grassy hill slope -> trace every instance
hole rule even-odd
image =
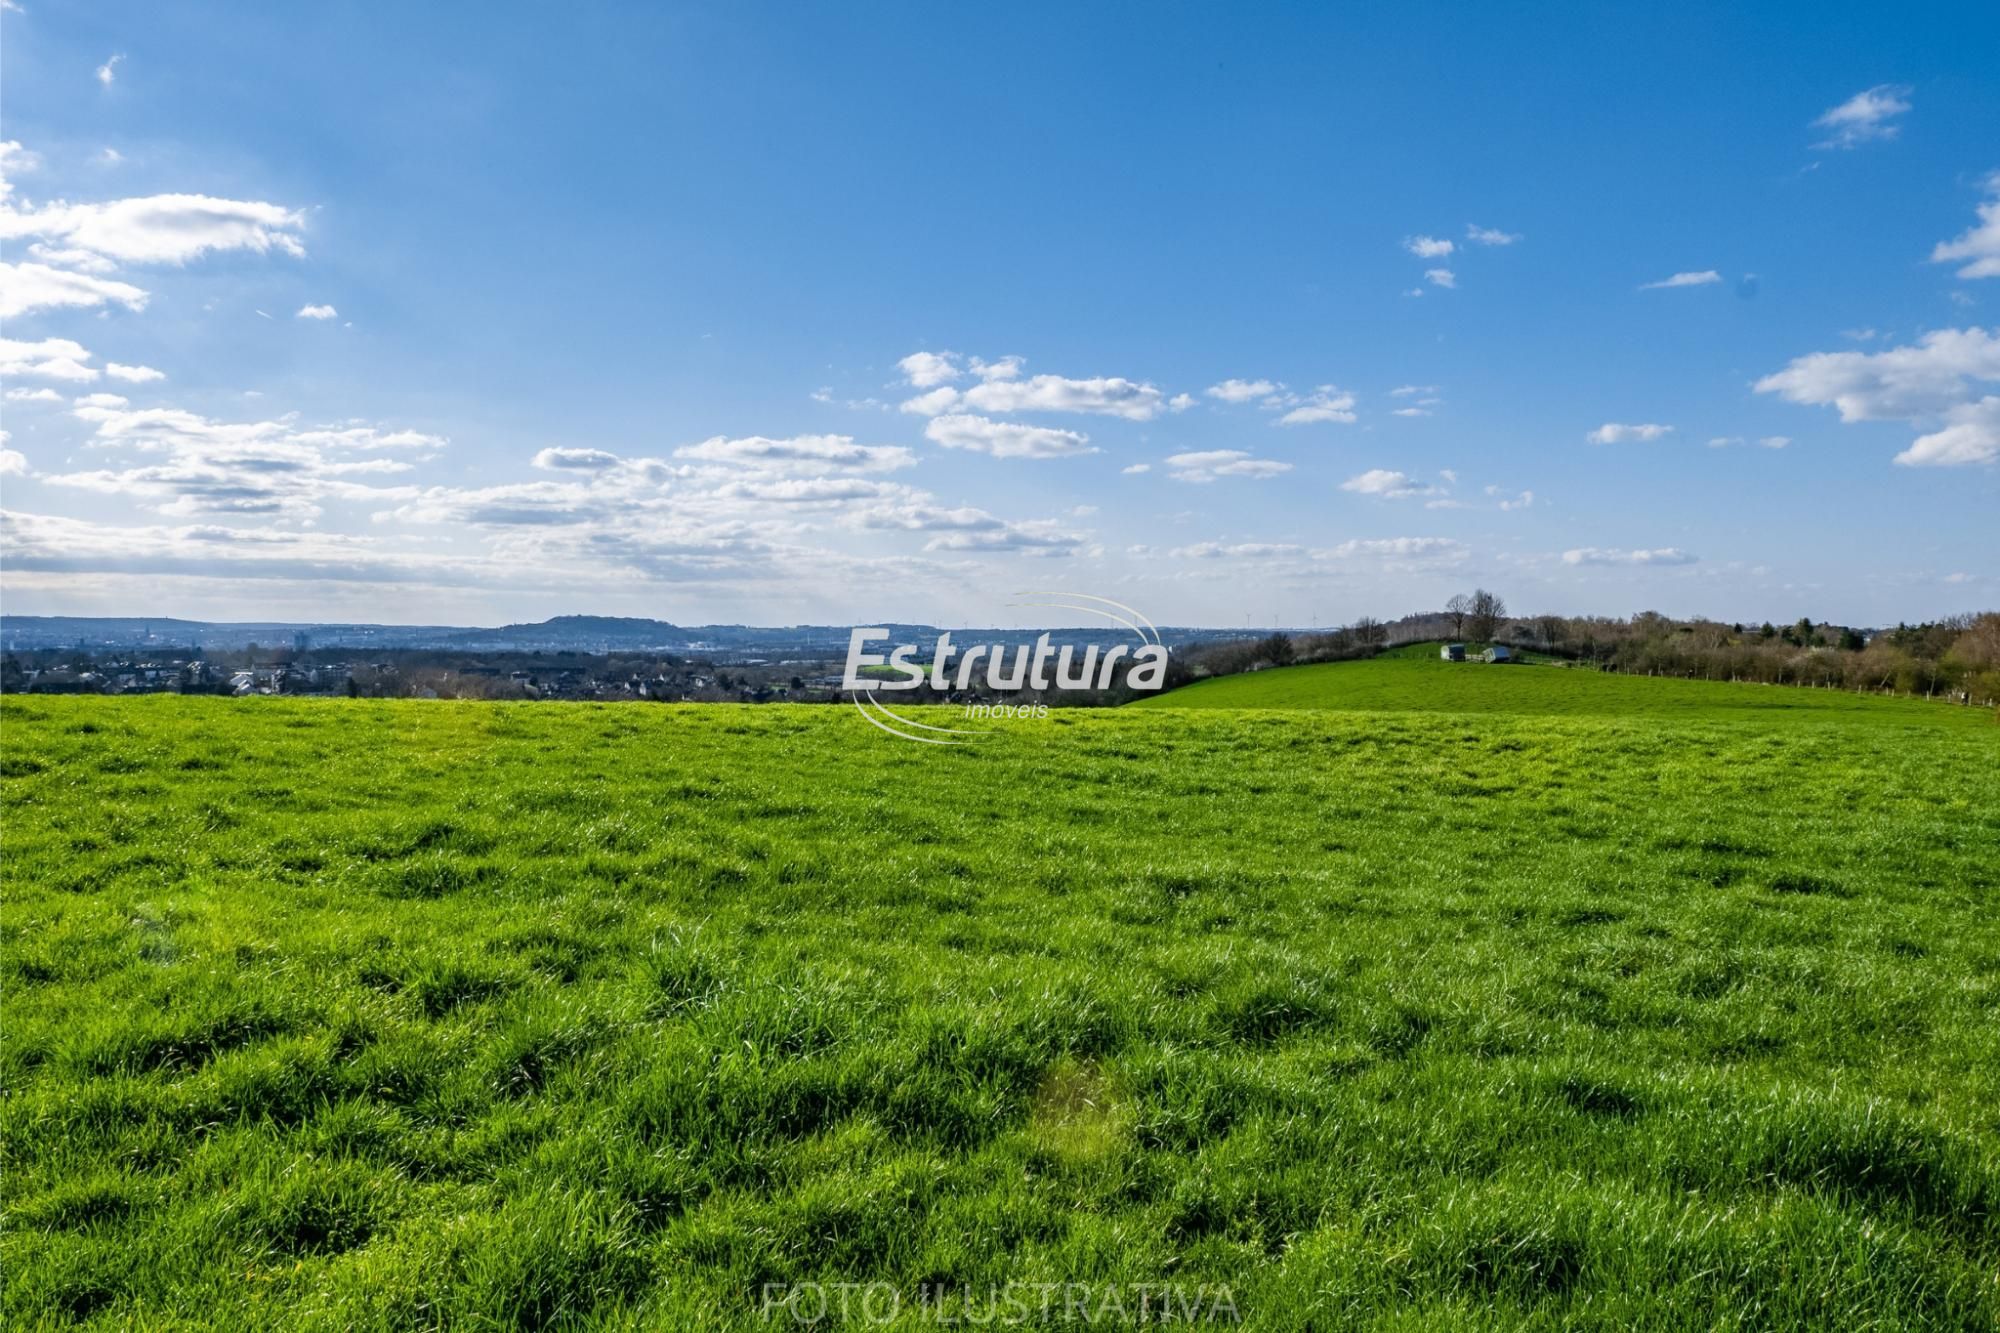
[[[958,751],[896,742],[846,708],[221,700],[163,697],[0,700],[5,853],[0,912],[0,1154],[7,1326],[363,1328],[510,1327],[757,1328],[767,1282],[893,1283],[905,1308],[931,1293],[1023,1283],[1226,1285],[1248,1328],[1995,1327],[2000,1273],[2000,754],[1990,733],[1760,715],[1756,726],[1686,719],[1130,710],[1064,712]],[[1496,689],[1537,688],[1529,672],[1464,668]]]
[[[1362,661],[1293,666],[1212,679],[1133,703],[1135,708],[1330,709],[1369,711],[1644,717],[1721,720],[1750,718],[1780,725],[1783,717],[1888,726],[1994,727],[1993,710],[1957,707],[1939,702],[1770,685],[1632,676],[1561,666],[1439,662],[1433,645]]]

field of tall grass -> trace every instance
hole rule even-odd
[[[2000,728],[1964,709],[1562,671],[1402,662],[1277,671],[1177,692],[1141,709],[1062,711],[958,750],[899,743],[841,708],[93,698],[0,701],[0,782],[5,798],[0,1142],[7,1325],[368,1328],[789,1327],[759,1309],[767,1284],[880,1281],[966,1316],[1010,1282],[1226,1286],[1246,1328],[1994,1328],[2000,1300]],[[1290,711],[1200,706],[1235,688],[1278,703],[1313,673],[1347,672],[1339,698]],[[937,1325],[906,1302],[902,1327]]]

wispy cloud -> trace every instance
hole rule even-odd
[[[1428,259],[1442,258],[1451,255],[1457,248],[1454,242],[1448,239],[1422,235],[1416,235],[1404,238],[1402,245],[1405,250],[1418,257]]]
[[[1881,84],[1860,92],[1824,113],[1812,123],[1813,127],[1828,131],[1827,137],[1812,146],[1821,149],[1849,149],[1865,143],[1893,138],[1900,131],[1896,119],[1911,110],[1910,96],[1913,90],[1907,85]]]
[[[1671,425],[1648,423],[1641,424],[1605,423],[1588,434],[1587,438],[1590,443],[1599,445],[1632,442],[1649,442],[1659,439],[1675,430]]]
[[[2000,170],[1988,175],[1985,185],[1989,198],[1977,206],[1978,223],[1949,242],[1940,242],[1932,251],[1931,262],[1962,262],[1964,266],[1957,270],[1957,277],[1968,279],[2000,277]]]
[[[1638,290],[1650,290],[1701,286],[1714,284],[1722,282],[1721,274],[1714,270],[1678,272],[1663,280],[1641,284]]]
[[[1165,461],[1172,479],[1199,484],[1208,483],[1224,478],[1264,479],[1291,471],[1291,465],[1280,461],[1257,458],[1242,450],[1214,450],[1182,453],[1168,457]]]
[[[95,79],[103,86],[108,88],[115,82],[118,66],[123,63],[126,58],[122,52],[111,56],[95,70]]]
[[[1510,246],[1524,238],[1518,233],[1510,233],[1496,229],[1481,227],[1475,224],[1468,224],[1466,235],[1469,241],[1476,244],[1488,246]]]
[[[1562,555],[1562,562],[1572,566],[1598,565],[1651,566],[1679,566],[1697,563],[1699,556],[1676,548],[1639,549],[1590,548],[1568,549]]]

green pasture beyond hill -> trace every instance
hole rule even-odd
[[[1754,683],[1645,677],[1554,665],[1440,661],[1436,644],[1402,647],[1374,659],[1271,669],[1211,679],[1135,702],[1136,707],[1253,709],[1257,708],[1628,717],[1723,720],[1747,716],[1780,728],[1788,717],[1862,724],[1994,727],[1993,709],[1955,708],[1938,701]]]
[[[956,750],[897,742],[846,708],[28,697],[0,702],[5,805],[0,1149],[7,1326],[346,1328],[795,1328],[766,1283],[892,1283],[905,1329],[993,1313],[992,1292],[1080,1283],[1092,1315],[1166,1285],[1257,1328],[1994,1328],[2000,1296],[2000,728],[1964,709],[1559,671],[1403,662],[1277,672],[1195,687],[1136,710],[1063,711]],[[1294,712],[1214,709],[1230,691],[1320,704]]]

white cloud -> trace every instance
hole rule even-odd
[[[325,321],[337,318],[338,313],[335,307],[329,304],[309,304],[300,308],[296,313],[296,318]]]
[[[106,362],[105,372],[109,377],[131,383],[144,383],[160,381],[166,378],[165,373],[151,367],[142,365],[128,365],[115,362]]]
[[[1709,285],[1721,282],[1720,273],[1714,270],[1678,272],[1666,279],[1643,284],[1637,290],[1655,290]]]
[[[1250,380],[1228,379],[1205,389],[1206,396],[1230,403],[1242,403],[1268,396],[1280,390],[1284,386],[1265,379]]]
[[[1137,475],[1151,472],[1151,465],[1147,463],[1136,463],[1125,467],[1121,471],[1123,475]]]
[[[621,461],[619,456],[602,450],[585,448],[553,447],[539,450],[530,462],[537,469],[556,471],[600,471],[618,466]]]
[[[1435,494],[1437,488],[1420,483],[1403,472],[1379,468],[1369,470],[1350,478],[1340,485],[1340,489],[1354,493],[1392,499],[1407,498]]]
[[[1639,424],[1605,423],[1588,434],[1587,439],[1594,444],[1612,444],[1639,441],[1649,442],[1663,437],[1674,430],[1673,426],[1651,423]]]
[[[131,284],[35,263],[0,263],[0,317],[9,318],[36,310],[63,307],[95,307],[114,302],[136,311],[145,309],[149,293]]]
[[[1422,258],[1441,258],[1451,255],[1457,247],[1451,240],[1423,235],[1407,237],[1402,243],[1403,248],[1413,255]]]
[[[948,410],[958,402],[958,391],[947,386],[937,388],[904,401],[900,406],[903,412],[927,416],[935,416]]]
[[[5,391],[5,400],[12,402],[45,402],[62,403],[66,401],[62,394],[53,389],[44,387],[35,389],[9,389]]]
[[[1977,207],[1978,224],[1968,229],[1952,241],[1939,243],[1932,252],[1931,262],[1963,262],[1964,266],[1957,270],[1957,276],[1968,279],[2000,277],[2000,172],[1994,172],[1987,178],[1986,185],[1990,197]]]
[[[2000,380],[2000,338],[1975,327],[1933,331],[1917,343],[1874,353],[1853,351],[1816,353],[1794,359],[1785,369],[1756,381],[1755,391],[1774,393],[1801,405],[1835,405],[1845,422],[1912,418],[1942,413],[1969,399],[1967,380]]]
[[[1433,385],[1425,385],[1405,384],[1390,390],[1390,397],[1416,397],[1436,394],[1441,386]]]
[[[304,225],[304,213],[265,202],[229,200],[194,194],[166,194],[91,204],[59,202],[23,210],[0,206],[0,240],[38,237],[115,261],[181,265],[214,251],[243,250],[264,254],[274,250],[300,257],[305,252],[298,234]]]
[[[30,470],[28,462],[24,455],[10,448],[0,448],[0,475],[27,475]]]
[[[1448,289],[1455,288],[1456,282],[1455,275],[1451,269],[1439,267],[1425,270],[1425,278],[1435,286]]]
[[[105,494],[128,495],[173,516],[260,515],[305,522],[319,516],[326,500],[378,500],[413,495],[409,488],[384,488],[353,479],[409,471],[409,464],[387,457],[354,459],[353,454],[442,444],[443,440],[409,431],[389,432],[351,424],[322,428],[301,428],[290,422],[223,423],[175,408],[132,410],[119,396],[93,394],[79,400],[72,414],[95,427],[94,441],[102,446],[130,445],[162,459],[126,469],[103,469],[48,475],[47,483]]]
[[[95,70],[95,78],[103,86],[108,88],[115,82],[117,68],[126,58],[122,52],[111,56]]]
[[[754,437],[731,439],[719,436],[675,450],[675,457],[700,461],[788,470],[807,468],[830,468],[865,472],[894,470],[912,465],[917,461],[912,451],[901,446],[856,445],[851,436],[819,435],[777,439]]]
[[[1791,437],[1775,435],[1759,437],[1754,443],[1760,447],[1775,450],[1783,449],[1792,442]],[[1752,442],[1743,437],[1719,436],[1710,439],[1707,444],[1711,448],[1724,448],[1744,446]]]
[[[2000,462],[2000,396],[1987,396],[1977,401],[1960,404],[1947,410],[1944,415],[1947,424],[1940,430],[1921,436],[1893,460],[1898,464],[1908,466],[1947,466]]]
[[[0,337],[0,377],[31,377],[86,382],[97,379],[100,373],[96,368],[81,364],[93,355],[77,343],[66,339],[53,338],[29,342]]]
[[[1509,233],[1496,229],[1484,228],[1474,224],[1468,224],[1467,237],[1473,243],[1490,246],[1504,246],[1511,245],[1522,239],[1521,234]]]
[[[1564,563],[1572,566],[1593,565],[1670,566],[1690,565],[1697,562],[1699,557],[1676,548],[1641,549],[1579,548],[1566,551],[1561,556]]]
[[[926,425],[925,436],[941,446],[986,453],[1003,458],[1042,458],[1066,456],[1095,452],[1085,435],[1079,432],[1000,421],[969,414],[951,414],[934,418]]]
[[[1356,403],[1355,395],[1330,385],[1322,385],[1306,397],[1286,400],[1296,404],[1276,421],[1278,426],[1292,426],[1330,422],[1351,423],[1357,420],[1354,410]]]
[[[1072,378],[1054,375],[1037,375],[1027,379],[991,379],[964,391],[965,404],[983,411],[1002,413],[1029,411],[1100,414],[1141,421],[1154,419],[1165,407],[1165,395],[1155,386],[1118,377]]]
[[[1169,410],[1176,413],[1184,412],[1196,404],[1196,399],[1190,394],[1184,392],[1175,394],[1168,402]]]
[[[1264,479],[1290,471],[1290,464],[1272,460],[1256,458],[1242,450],[1214,450],[1182,453],[1168,457],[1165,461],[1172,479],[1194,483],[1208,483],[1223,478],[1239,478]]]
[[[959,379],[962,373],[954,353],[915,352],[901,359],[897,364],[909,385],[920,388],[928,388]]]
[[[1822,149],[1846,149],[1868,142],[1894,138],[1900,128],[1893,121],[1911,109],[1909,97],[1913,89],[1904,85],[1881,84],[1856,94],[1845,102],[1829,110],[1812,122],[1813,127],[1829,131],[1828,137],[1813,146]]]
[[[1392,415],[1400,417],[1411,418],[1427,417],[1433,414],[1430,408],[1412,406],[1392,409]]]

